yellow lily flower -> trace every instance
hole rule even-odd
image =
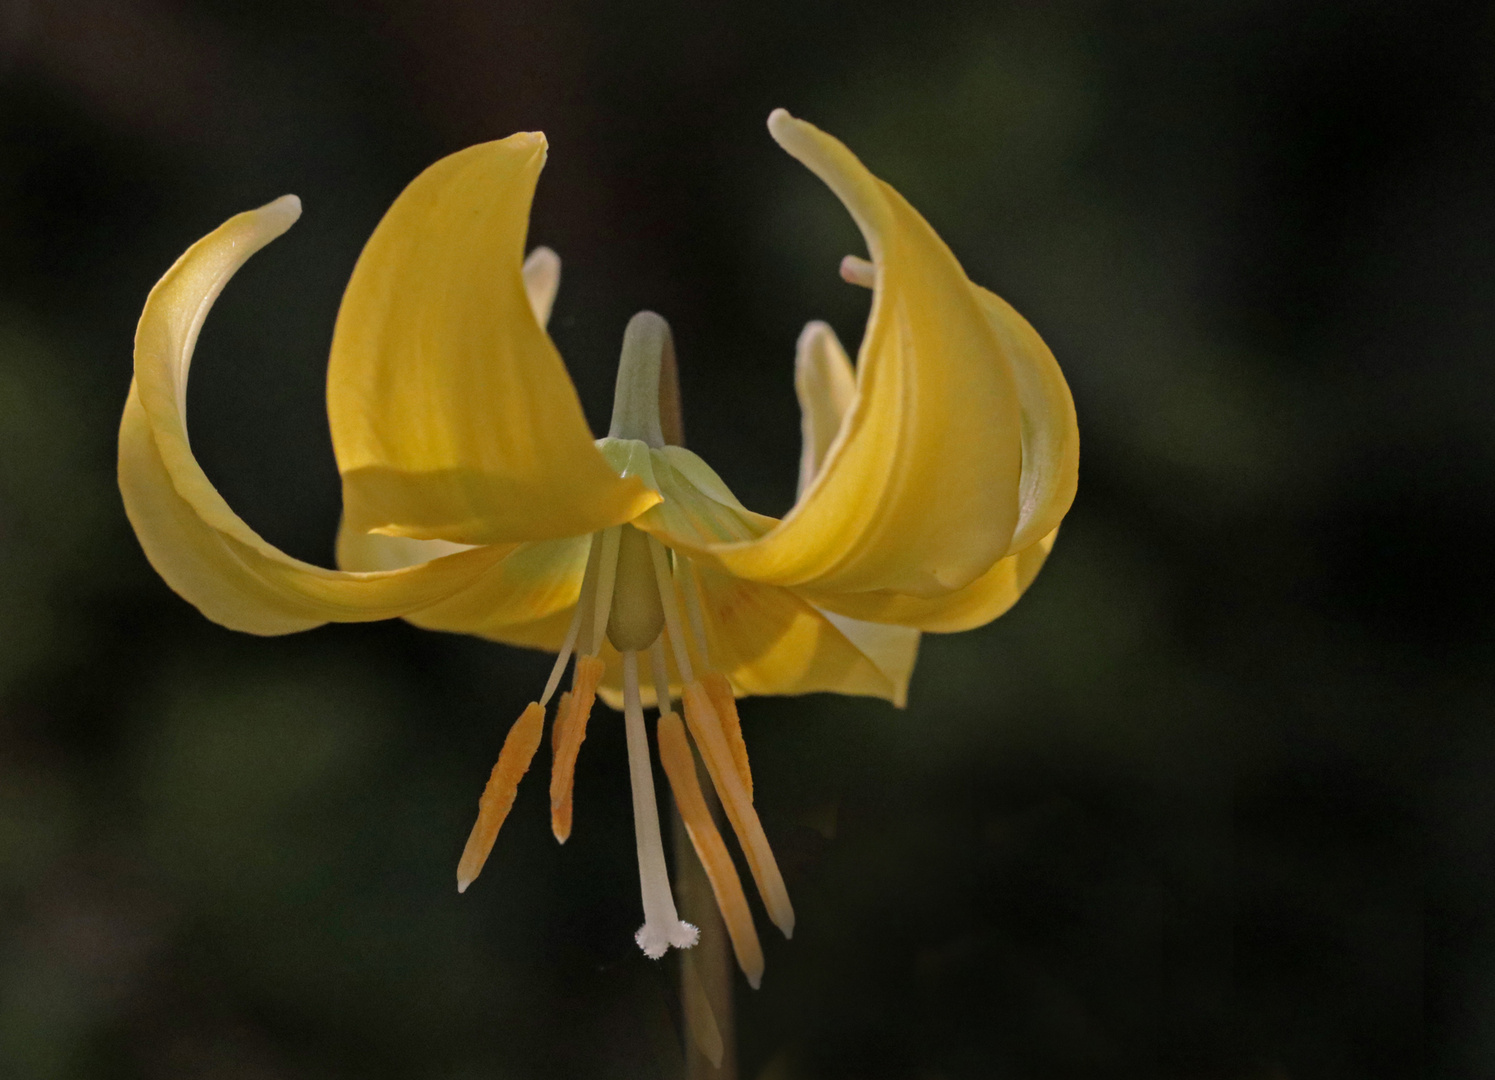
[[[835,139],[779,109],[768,120],[772,137],[833,189],[859,225],[871,259],[846,258],[842,276],[875,292],[855,369],[829,326],[811,322],[797,343],[796,378],[804,435],[798,502],[781,521],[748,511],[706,463],[681,445],[673,349],[665,320],[641,312],[626,329],[611,432],[595,441],[545,325],[559,282],[560,260],[543,247],[523,258],[529,206],[547,151],[543,136],[529,132],[465,149],[430,166],[398,197],[366,245],[346,290],[336,324],[328,375],[328,413],[345,498],[336,572],[291,558],[261,539],[225,503],[192,456],[185,421],[186,382],[197,335],[215,298],[240,265],[300,216],[293,195],[233,218],[191,247],[151,291],[137,330],[134,377],[120,429],[119,481],[127,512],[148,558],[169,585],[216,623],[255,634],[283,634],[331,622],[405,617],[415,624],[558,653],[548,684],[508,732],[458,868],[459,891],[477,878],[541,739],[547,708],[574,656],[570,689],[561,695],[552,730],[551,827],[561,842],[570,836],[573,770],[597,694],[625,714],[645,923],[636,940],[649,957],[695,943],[696,929],[678,919],[665,866],[642,708],[658,704],[658,751],[694,847],[706,868],[742,970],[756,987],[764,962],[743,889],[695,776],[700,753],[771,918],[788,937],[795,915],[756,813],[735,697],[830,690],[903,702],[921,631],[967,630],[1005,613],[1040,570],[1075,492],[1078,440],[1071,396],[1053,356],[1033,329],[1003,301],[973,284],[925,220]]]

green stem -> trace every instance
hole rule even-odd
[[[659,315],[650,311],[641,311],[631,318],[625,330],[616,383],[613,413],[609,433],[610,438],[642,440],[653,449],[666,445],[661,422],[661,373],[665,355],[669,353],[670,369],[674,369],[672,337],[668,323]]]

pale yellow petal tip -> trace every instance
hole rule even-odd
[[[543,158],[548,155],[548,141],[543,132],[535,131],[531,132],[519,132],[499,141],[500,145],[510,147],[530,150]]]
[[[797,157],[789,144],[802,131],[807,128],[813,129],[811,125],[795,117],[783,108],[777,108],[770,113],[767,124],[771,137],[784,149]]]
[[[302,212],[302,205],[298,195],[288,194],[272,201],[259,208],[254,213],[257,226],[269,234],[271,239],[277,238],[290,228],[299,218]]]
[[[842,258],[839,268],[839,273],[843,280],[849,284],[867,288],[875,288],[877,269],[874,262],[852,255],[848,255]]]
[[[529,274],[559,277],[561,264],[560,256],[550,247],[541,245],[534,248],[525,259],[524,269]]]

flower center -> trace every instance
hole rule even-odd
[[[613,597],[607,627],[607,637],[620,652],[643,652],[654,644],[665,624],[665,616],[650,550],[651,538],[631,525],[623,525],[621,530]]]
[[[656,645],[667,622],[663,594],[669,576],[668,559],[660,543],[626,523],[602,534],[598,594],[592,601],[597,628],[591,648],[599,647],[605,610],[607,638],[622,655],[625,727],[627,737],[638,862],[645,921],[635,938],[645,955],[658,959],[670,947],[689,948],[698,940],[698,930],[678,917],[666,866],[640,694],[638,655]],[[624,331],[609,438],[641,441],[654,450],[666,445],[661,418],[661,373],[668,365],[672,391],[675,383],[672,336],[666,320],[651,311],[636,313]],[[678,392],[673,393],[675,428],[678,433]],[[610,595],[603,595],[601,585],[611,579]],[[661,688],[667,705],[668,682]]]
[[[551,794],[552,830],[561,843],[571,835],[574,768],[599,688],[610,663],[619,663],[627,740],[644,924],[635,936],[638,945],[651,958],[697,943],[698,929],[678,917],[666,865],[641,695],[639,654],[646,654],[659,712],[660,754],[692,843],[712,885],[738,960],[751,984],[757,987],[764,961],[740,881],[699,787],[687,727],[739,842],[772,920],[789,937],[795,919],[781,875],[752,804],[752,783],[731,684],[723,673],[711,670],[697,567],[644,531],[624,523],[594,534],[574,614],[544,692],[511,729],[485,792],[458,871],[459,891],[476,879],[513,801],[515,788],[541,741],[545,711],[574,655],[571,689],[562,693],[553,726]],[[684,444],[672,337],[666,320],[647,310],[634,316],[625,330],[608,441],[620,456],[608,458],[622,473],[647,470],[653,453]],[[685,722],[673,711],[670,660],[674,663]],[[618,650],[616,661],[604,660],[605,643]]]

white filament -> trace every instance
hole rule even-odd
[[[576,644],[581,624],[593,600],[602,533],[593,534],[589,550],[588,559],[576,606],[566,635],[539,702],[542,707],[547,705],[557,688]]]
[[[651,536],[649,540],[649,548],[654,566],[666,622],[667,632],[682,682],[688,684],[694,681],[693,671],[685,644],[679,605],[673,577],[664,546]]]
[[[586,655],[598,655],[601,650],[612,605],[621,536],[621,526],[614,526],[601,533],[601,547],[598,564],[597,587],[593,616],[592,635]]]
[[[660,639],[656,639],[649,651],[653,683],[656,693],[656,705],[661,715],[670,710],[671,705],[670,684],[668,674],[662,634]]]
[[[670,946],[688,948],[696,944],[700,933],[695,926],[680,920],[672,895],[664,856],[648,742],[639,692],[637,653],[630,651],[623,654],[625,715],[638,861],[645,921],[634,938],[647,957],[660,959]]]

